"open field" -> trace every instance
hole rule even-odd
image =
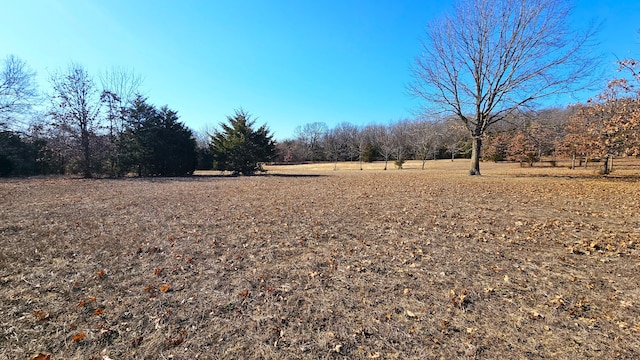
[[[405,170],[380,171],[382,164],[367,164],[365,171],[357,171],[358,164],[331,164],[270,167],[269,176],[221,177],[213,173],[181,179],[86,180],[63,178],[0,180],[0,359],[24,359],[51,354],[51,359],[317,359],[414,359],[577,358],[640,359],[640,167],[625,162],[608,178],[597,177],[595,164],[588,170],[544,167],[521,168],[516,164],[482,163],[483,177],[467,177],[468,160],[429,162],[423,172],[418,161],[408,163]]]

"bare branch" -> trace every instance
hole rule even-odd
[[[489,127],[538,100],[582,89],[594,83],[598,63],[591,40],[597,28],[591,25],[586,31],[574,31],[569,28],[568,21],[572,8],[564,0],[461,0],[456,3],[452,12],[428,25],[422,45],[422,55],[417,58],[413,68],[414,80],[409,89],[415,95],[457,117],[467,128],[473,137],[479,139]]]
[[[112,67],[100,75],[100,81],[102,86],[103,92],[108,92],[117,95],[117,96],[124,107],[130,106],[140,92],[140,88],[143,82],[143,78],[134,72],[136,71],[120,67]]]
[[[35,76],[35,72],[31,71],[24,61],[13,55],[8,55],[4,61],[4,67],[1,71],[0,76],[0,129],[12,127],[16,120],[16,116],[27,112],[34,104],[37,99],[37,87],[34,80]]]
[[[77,64],[71,64],[67,71],[52,75],[50,80],[53,90],[51,97],[51,109],[49,113],[55,125],[70,137],[75,140],[77,149],[80,154],[82,172],[85,177],[91,177],[91,170],[93,153],[90,141],[99,126],[100,102],[97,95],[97,90],[92,79],[84,68]]]

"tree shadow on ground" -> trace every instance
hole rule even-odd
[[[279,178],[317,178],[330,176],[331,175],[317,174],[269,174],[237,175],[220,173],[222,174],[198,174],[187,176],[181,176],[165,177],[161,176],[153,177],[155,176],[140,177],[136,176],[124,177],[104,177],[84,178],[80,176],[70,176],[66,175],[52,176],[45,176],[23,177],[22,179],[33,178],[63,178],[84,181],[119,181],[123,182],[130,181],[141,181],[161,183],[168,182],[189,182],[204,181],[213,179],[254,178],[268,178],[272,177]],[[6,178],[9,179],[20,179],[22,178]]]
[[[191,176],[191,178],[237,178],[272,177],[295,178],[314,178],[325,177],[329,175],[317,174],[292,174],[270,173],[264,173],[262,174],[245,175],[223,174],[200,174]]]
[[[600,180],[616,182],[640,182],[640,174],[633,174],[615,175],[617,174],[602,175],[594,173],[595,174],[577,174],[573,175],[559,174],[522,174],[512,175],[508,177],[521,178],[545,178],[568,179],[583,179]]]
[[[238,178],[236,179],[247,178],[269,178],[273,177],[280,178],[316,178],[325,177],[329,175],[315,174],[264,174],[244,175],[222,174],[198,174],[194,175],[181,177],[140,177],[118,178],[109,178],[104,180],[127,181],[145,181],[158,183],[169,182],[191,182],[206,181],[216,179],[231,179]]]

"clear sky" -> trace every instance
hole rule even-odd
[[[324,122],[331,126],[344,121],[359,125],[388,122],[414,116],[420,102],[407,94],[405,87],[412,80],[409,67],[420,50],[419,40],[428,21],[450,8],[452,1],[350,0],[152,0],[0,0],[0,57],[13,54],[26,61],[37,74],[41,90],[47,91],[49,74],[66,67],[72,62],[80,63],[98,80],[98,74],[114,66],[131,69],[144,78],[142,91],[155,106],[167,105],[178,112],[183,122],[196,131],[207,125],[215,126],[239,107],[258,117],[258,124],[266,123],[278,140],[291,137],[296,126],[314,122]],[[640,57],[640,0],[577,0],[572,22],[581,27],[594,17],[604,22],[599,37],[604,58],[604,69],[607,76],[615,76],[615,58]]]

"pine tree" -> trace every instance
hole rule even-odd
[[[252,129],[256,122],[251,119],[250,115],[242,110],[236,110],[234,116],[227,117],[227,123],[221,123],[222,131],[216,131],[212,137],[210,146],[213,154],[214,164],[214,170],[226,171],[230,171],[234,174],[250,175],[263,170],[262,163],[271,160],[275,155],[275,143],[265,124],[256,130]]]
[[[154,106],[147,103],[145,98],[139,96],[129,110],[128,129],[122,134],[120,145],[122,156],[122,163],[125,171],[135,171],[140,176],[180,176],[191,175],[195,170],[197,159],[195,139],[191,130],[179,121],[178,113],[165,106],[158,110]]]

